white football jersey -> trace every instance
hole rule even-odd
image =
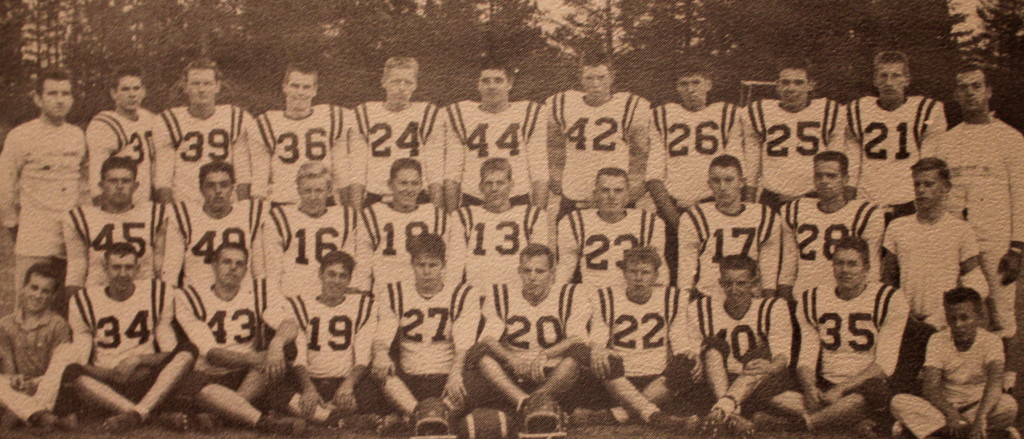
[[[480,109],[480,102],[462,101],[446,107],[450,128],[446,145],[445,178],[461,182],[461,191],[480,200],[480,167],[488,158],[499,157],[508,159],[512,169],[513,185],[511,196],[529,195],[532,181],[546,181],[549,177],[546,137],[546,118],[541,113],[544,105],[530,101],[512,102],[508,108],[499,113],[490,113]]]
[[[260,243],[265,211],[263,202],[259,200],[245,200],[234,204],[230,213],[222,218],[211,218],[203,209],[202,204],[182,202],[174,204],[168,215],[174,217],[167,220],[167,233],[166,248],[161,278],[170,282],[176,282],[182,272],[184,277],[183,284],[206,285],[212,282],[213,276],[211,264],[217,248],[224,242],[231,242],[245,245],[249,252],[250,267],[256,269],[262,262],[262,246],[253,244]],[[260,273],[249,271],[255,275]]]
[[[573,200],[588,200],[592,198],[596,175],[601,168],[613,167],[628,171],[630,159],[630,146],[627,141],[627,134],[634,126],[647,127],[650,105],[648,101],[636,95],[625,92],[615,93],[609,101],[597,107],[591,106],[584,101],[585,93],[578,91],[570,90],[550,96],[546,105],[550,108],[557,127],[566,139],[564,171],[562,177],[563,196]]]
[[[670,353],[668,341],[675,330],[676,319],[682,298],[678,289],[674,287],[656,287],[645,303],[635,303],[628,297],[624,286],[598,288],[598,299],[592,304],[591,333],[591,341],[597,345],[603,345],[622,358],[626,377],[658,375],[664,373]]]
[[[158,123],[154,138],[157,157],[154,178],[154,186],[172,188],[176,202],[203,202],[199,188],[199,170],[203,165],[216,161],[226,161],[233,165],[237,184],[252,184],[252,194],[265,194],[266,175],[256,175],[252,165],[251,142],[257,142],[258,131],[253,118],[247,111],[233,105],[222,104],[216,106],[214,114],[206,119],[199,119],[190,114],[187,107],[176,107],[168,109],[160,114],[163,123]]]
[[[745,255],[757,261],[760,268],[763,289],[775,289],[777,285],[780,259],[780,221],[777,214],[764,204],[744,203],[742,212],[735,216],[727,215],[719,211],[713,202],[705,202],[694,206],[681,216],[679,230],[679,272],[678,281],[681,288],[695,288],[704,294],[719,291],[718,282],[720,275],[717,262],[723,257],[733,255]]]
[[[326,213],[319,217],[312,217],[300,210],[297,205],[283,205],[274,207],[270,211],[275,233],[267,233],[265,237],[267,241],[268,279],[279,281],[282,294],[289,296],[295,296],[308,291],[311,283],[316,285],[323,256],[333,251],[342,251],[355,258],[356,234],[358,230],[358,215],[355,209],[345,206],[328,206]],[[320,292],[313,287],[314,295],[306,297],[310,299]]]
[[[725,356],[726,371],[731,374],[740,374],[743,370],[744,364],[754,358],[763,358],[770,360],[777,356],[791,356],[794,331],[790,309],[786,301],[780,298],[753,298],[747,312],[736,320],[724,309],[724,301],[701,295],[689,304],[686,317],[689,329],[685,338],[693,340],[683,349],[694,354],[702,352],[710,339],[717,338],[729,348]]]
[[[454,287],[446,286],[432,298],[423,297],[417,292],[414,281],[399,281],[375,287],[374,295],[384,302],[378,309],[378,338],[390,345],[395,341],[398,345],[398,365],[404,373],[414,375],[439,374],[448,375],[454,366],[454,354],[456,350],[467,350],[475,344],[481,322],[480,293],[464,283]]]
[[[853,101],[847,106],[846,117],[849,128],[847,135],[847,155],[850,159],[851,174],[857,181],[862,195],[881,205],[890,205],[911,202],[915,199],[910,167],[922,157],[922,146],[925,140],[947,130],[943,102],[919,96],[909,96],[904,104],[893,110],[886,110],[878,106],[878,97],[868,96]]]
[[[587,339],[587,326],[590,318],[589,295],[577,284],[565,284],[551,289],[546,297],[536,304],[532,304],[526,299],[517,283],[514,287],[504,284],[493,284],[488,292],[484,293],[485,334],[497,338],[503,346],[516,351],[538,352],[548,349],[569,338],[574,338],[581,342]],[[560,359],[552,359],[556,364]]]
[[[153,354],[157,351],[155,331],[165,305],[173,289],[156,279],[134,281],[134,293],[124,301],[119,301],[107,296],[105,287],[87,288],[78,290],[69,303],[69,322],[75,334],[87,333],[91,335],[92,341],[91,360],[89,364],[98,367],[112,369],[125,359],[133,356]]]
[[[737,105],[717,101],[694,113],[675,103],[668,103],[653,109],[653,123],[657,137],[652,136],[652,146],[648,160],[647,170],[648,180],[661,180],[672,197],[688,205],[712,195],[705,179],[692,177],[706,175],[711,162],[716,156],[727,153],[742,157],[742,141],[737,130],[741,127],[737,123]]]
[[[800,295],[796,306],[801,328],[801,343],[799,365],[817,370],[819,376],[831,383],[841,383],[853,377],[872,364],[876,364],[889,376],[894,371],[909,311],[906,299],[899,289],[876,282],[869,282],[864,291],[855,298],[846,301],[838,297],[833,283],[825,284],[805,291]]]
[[[598,209],[573,210],[558,222],[559,258],[557,281],[561,283],[570,281],[577,268],[582,276],[582,283],[594,286],[615,285],[623,281],[623,255],[625,250],[637,247],[653,247],[663,260],[665,240],[664,222],[657,215],[642,209],[626,209],[626,217],[615,223],[610,223],[598,216]],[[665,282],[668,278],[667,269],[663,263],[658,279]]]
[[[392,163],[399,158],[416,158],[423,166],[425,182],[434,182],[441,177],[438,173],[443,170],[444,155],[443,146],[438,143],[438,135],[434,135],[438,109],[435,105],[423,102],[414,102],[400,112],[391,112],[385,108],[384,102],[368,102],[357,106],[354,110],[358,131],[367,144],[367,149],[361,153],[354,153],[355,163],[349,165],[365,182],[367,192],[378,195],[389,194],[388,182]]]
[[[133,200],[136,205],[151,201],[154,157],[153,132],[158,123],[157,116],[145,109],[139,108],[137,120],[128,119],[115,111],[102,111],[93,117],[86,129],[86,142],[88,150],[89,170],[89,188],[93,197],[101,194],[100,186],[102,165],[104,161],[111,157],[126,157],[132,159],[137,165],[136,180],[140,185],[133,195]]]
[[[128,242],[135,247],[140,268],[137,278],[143,280],[152,278],[154,274],[154,264],[155,242],[163,229],[164,213],[164,204],[144,202],[123,213],[109,213],[94,205],[84,205],[71,210],[63,221],[64,242],[68,253],[68,266],[66,286],[106,285],[106,278],[103,265],[105,252],[112,244]]]
[[[361,255],[357,259],[356,274],[353,279],[358,283],[352,286],[364,290],[369,290],[370,286],[366,281],[372,273],[373,283],[382,285],[412,276],[411,263],[411,255],[406,247],[410,237],[428,233],[436,234],[444,237],[446,232],[447,216],[442,210],[430,204],[419,204],[416,210],[406,213],[396,211],[387,203],[377,202],[363,209],[360,218],[363,228],[357,235],[357,248]],[[448,267],[455,267],[449,260]]]
[[[546,211],[527,205],[517,205],[504,212],[498,213],[490,211],[482,206],[466,206],[455,212],[461,226],[462,235],[458,235],[466,247],[466,278],[477,285],[488,285],[498,283],[508,283],[518,279],[519,254],[528,244],[537,243],[548,245],[548,221]]]
[[[345,154],[338,142],[347,126],[349,116],[341,107],[323,104],[313,106],[311,115],[301,119],[294,119],[287,117],[282,110],[271,110],[259,116],[256,120],[262,142],[269,159],[269,200],[278,203],[295,203],[299,201],[296,183],[296,176],[300,167],[309,162],[319,162],[327,169],[333,172],[336,177],[344,171],[334,166]]]
[[[248,280],[242,282],[241,288],[231,300],[225,300],[216,295],[211,287],[188,286],[179,291],[175,299],[175,317],[191,342],[197,346],[200,356],[195,365],[195,370],[211,374],[223,373],[228,370],[208,363],[206,356],[210,349],[219,348],[241,353],[249,353],[265,348],[268,336],[267,328],[275,329],[286,320],[291,320],[292,313],[285,306],[283,296],[275,293],[268,294],[266,280]]]
[[[782,210],[783,220],[796,241],[785,243],[783,271],[780,275],[780,284],[797,286],[795,291],[800,291],[834,279],[831,260],[835,243],[844,238],[854,236],[864,239],[869,244],[871,273],[869,278],[878,280],[880,269],[880,249],[884,228],[884,211],[869,201],[858,199],[849,201],[844,207],[835,212],[825,214],[818,206],[818,199],[805,197],[787,203]]]
[[[295,362],[305,365],[312,378],[347,378],[355,365],[367,365],[370,360],[374,332],[376,325],[376,314],[373,308],[374,298],[369,293],[358,295],[347,295],[342,302],[334,306],[329,306],[314,297],[287,297],[288,304],[305,336],[305,349],[298,349],[306,355],[304,362],[301,358]]]
[[[756,101],[748,107],[748,119],[753,137],[747,147],[747,167],[754,167],[746,173],[758,179],[762,188],[787,196],[801,196],[813,190],[813,156],[819,152],[833,147],[833,139],[845,133],[845,118],[841,117],[838,103],[827,98],[811,99],[806,108],[796,113],[792,113],[782,108],[778,100],[771,99]]]

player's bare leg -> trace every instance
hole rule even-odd
[[[76,379],[73,384],[77,394],[84,400],[96,404],[116,414],[103,421],[103,429],[114,432],[122,432],[142,423],[142,417],[134,411],[136,405],[106,384],[92,377],[84,375]]]
[[[775,396],[771,400],[771,405],[776,409],[786,414],[796,417],[803,417],[807,415],[807,410],[804,402],[804,398],[801,393],[794,391],[787,391]]]
[[[574,359],[567,357],[561,360],[556,366],[546,380],[534,393],[546,393],[552,395],[559,395],[569,390],[575,383],[579,375],[579,365]]]
[[[384,379],[383,388],[383,392],[387,397],[402,413],[406,417],[411,416],[418,403],[417,400],[408,387],[399,377],[392,375]]]
[[[187,352],[178,352],[174,356],[159,373],[152,386],[136,405],[134,410],[140,415],[143,420],[147,419],[154,409],[163,401],[164,401],[175,385],[182,377],[186,373],[190,371],[195,360],[194,356]]]
[[[605,385],[607,389],[614,399],[620,403],[622,409],[635,414],[645,422],[649,421],[652,415],[660,411],[657,405],[651,401],[642,393],[625,377],[619,377],[607,381]],[[621,421],[621,412],[618,414],[616,409],[612,409],[612,413]]]
[[[808,429],[813,431],[838,425],[851,424],[851,420],[859,420],[864,418],[866,405],[864,398],[858,394],[851,394],[842,397],[834,403],[825,407],[820,410],[809,415],[806,419]]]
[[[196,396],[196,402],[199,407],[208,410],[229,420],[245,425],[256,425],[262,415],[260,411],[251,405],[250,401],[235,391],[223,386],[215,384],[211,384],[202,388]]]
[[[517,408],[527,399],[528,395],[513,380],[496,360],[489,356],[485,355],[479,359],[478,366],[480,371],[487,381],[494,385],[501,394],[511,403]]]

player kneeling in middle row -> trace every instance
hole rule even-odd
[[[598,305],[592,310],[590,339],[591,351],[591,369],[604,386],[617,406],[607,411],[593,412],[587,409],[577,409],[573,416],[574,423],[606,423],[610,421],[624,423],[630,420],[631,414],[646,423],[685,428],[693,428],[685,420],[662,412],[660,405],[669,402],[675,392],[667,386],[666,376],[672,366],[668,364],[670,339],[678,336],[683,328],[677,327],[680,296],[679,290],[674,287],[656,285],[661,259],[657,251],[649,247],[640,247],[624,251],[623,272],[625,281],[613,286],[598,289]]]
[[[760,298],[761,282],[758,273],[758,263],[750,257],[742,255],[729,255],[718,262],[721,275],[719,283],[725,295],[701,295],[690,303],[685,320],[688,327],[683,334],[683,346],[677,347],[682,353],[674,357],[678,367],[673,369],[681,383],[671,383],[669,387],[693,389],[690,400],[699,413],[705,413],[705,428],[715,430],[724,426],[736,433],[745,434],[752,432],[754,425],[745,418],[766,407],[771,398],[791,388],[794,382],[788,371],[793,343],[793,329],[790,309],[783,298]]]
[[[520,431],[537,434],[565,433],[557,400],[566,405],[579,396],[569,392],[576,383],[581,367],[589,363],[585,344],[587,320],[590,316],[586,299],[580,291],[584,289],[577,284],[565,284],[553,290],[555,274],[555,253],[542,244],[530,244],[520,254],[519,275],[522,283],[511,288],[506,284],[493,284],[484,296],[485,329],[480,341],[467,360],[466,377],[471,401],[479,407],[507,403],[522,414]]]

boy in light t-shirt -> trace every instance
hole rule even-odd
[[[986,437],[987,432],[1003,430],[1009,433],[1009,437],[1020,437],[1012,427],[1016,418],[1018,407],[1012,396],[1003,392],[1002,387],[1005,358],[1001,339],[996,335],[979,327],[982,323],[982,298],[978,292],[969,288],[957,288],[944,293],[944,306],[949,329],[934,334],[928,342],[923,375],[922,397],[899,393],[891,400],[891,410],[898,423],[893,430],[907,429],[915,438],[925,438],[942,430],[946,437]]]

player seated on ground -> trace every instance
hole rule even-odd
[[[980,327],[984,324],[982,296],[970,288],[957,288],[944,293],[944,308],[949,329],[933,334],[928,343],[924,367],[923,398],[908,394],[898,394],[891,401],[891,412],[897,420],[894,432],[905,430],[920,439],[942,432],[947,437],[985,438],[991,431],[1005,430],[1009,437],[1021,437],[1013,426],[1019,407],[1012,395],[1003,392],[1002,386],[1005,361],[1002,342],[998,336]]]
[[[298,332],[298,325],[286,309],[280,292],[267,292],[266,280],[254,280],[247,277],[249,255],[244,245],[227,242],[215,249],[212,265],[214,283],[208,287],[190,286],[180,291],[174,299],[175,317],[189,340],[198,348],[199,357],[192,372],[182,379],[176,393],[189,402],[196,414],[192,420],[199,429],[209,429],[217,425],[219,416],[241,425],[284,434],[301,434],[305,428],[304,420],[262,413],[252,403],[269,388],[273,388],[287,370],[285,346],[294,342]],[[276,330],[276,334],[266,343],[267,327]],[[265,343],[266,350],[258,350]]]
[[[373,296],[349,287],[356,262],[348,253],[333,251],[324,255],[319,267],[319,295],[297,294],[287,299],[303,333],[296,342],[298,354],[293,370],[297,381],[296,393],[282,392],[292,415],[304,417],[314,423],[340,426],[347,422],[339,420],[355,413],[368,411],[375,402],[378,407],[383,406],[379,389],[367,373],[376,321]]]
[[[47,263],[37,263],[28,268],[18,293],[20,300],[14,312],[0,319],[0,411],[4,412],[0,420],[0,431],[9,430],[20,422],[47,430],[57,426],[67,429],[73,429],[75,422],[73,415],[62,420],[51,414],[59,387],[59,376],[70,357],[70,329],[66,321],[51,309],[61,272]]]
[[[541,244],[531,244],[520,253],[519,274],[521,281],[518,285],[494,284],[484,293],[484,312],[486,325],[480,342],[474,347],[467,366],[467,387],[471,393],[470,401],[477,406],[497,404],[502,408],[508,407],[502,401],[516,410],[524,409],[524,402],[538,395],[556,397],[564,404],[572,402],[579,397],[570,391],[577,381],[580,367],[589,363],[585,345],[587,321],[590,317],[586,295],[578,284],[565,284],[553,289],[555,255],[551,249]]]
[[[682,353],[675,356],[677,364],[688,366],[675,369],[685,384],[671,384],[673,388],[702,390],[690,393],[689,401],[699,414],[704,415],[705,428],[716,429],[724,426],[738,434],[752,433],[754,425],[746,418],[765,408],[773,397],[793,387],[795,383],[788,370],[793,342],[793,329],[789,307],[783,298],[761,298],[757,262],[747,256],[731,255],[723,258],[719,263],[721,288],[725,293],[724,300],[702,295],[690,303],[685,319],[686,329],[682,335],[679,349]],[[701,381],[687,383],[687,379]],[[698,376],[703,369],[703,380]]]
[[[440,236],[428,233],[408,238],[408,247],[414,280],[408,280],[376,285],[374,295],[384,302],[378,309],[378,329],[373,345],[372,373],[379,381],[387,398],[399,413],[386,418],[382,431],[404,428],[420,403],[427,400],[443,399],[455,412],[464,406],[465,392],[462,373],[467,351],[475,344],[481,317],[479,296],[469,285],[456,281],[460,276],[447,275],[445,244]]]
[[[802,394],[794,391],[787,392],[773,399],[773,403],[782,411],[802,418],[806,429],[812,431],[834,431],[841,426],[856,425],[859,432],[866,435],[878,424],[868,416],[885,407],[891,394],[888,378],[894,371],[909,307],[902,290],[868,279],[870,260],[868,243],[857,236],[840,239],[835,245],[832,258],[834,282],[821,282],[819,286],[803,292],[796,305],[801,331],[801,341],[797,372]]]
[[[72,388],[80,403],[105,409],[115,413],[103,422],[104,430],[116,432],[136,427],[146,421],[167,397],[178,382],[192,367],[196,358],[195,347],[185,343],[177,343],[171,324],[173,308],[165,306],[167,295],[174,291],[158,280],[136,280],[142,268],[135,247],[128,243],[114,243],[106,250],[103,262],[107,284],[78,290],[71,302],[69,316],[75,352],[88,361],[70,365],[63,372],[64,389]],[[74,396],[62,393],[61,399]]]
[[[609,423],[626,423],[633,419],[649,424],[688,429],[694,427],[683,419],[663,412],[660,406],[670,401],[676,392],[666,386],[666,375],[670,373],[668,341],[675,331],[679,331],[676,319],[681,298],[678,288],[656,284],[662,261],[657,251],[649,247],[641,247],[624,251],[623,280],[612,286],[598,289],[597,297],[591,299],[590,363],[592,371],[611,397],[612,409],[595,411],[585,408],[577,408],[570,420],[577,425]]]

